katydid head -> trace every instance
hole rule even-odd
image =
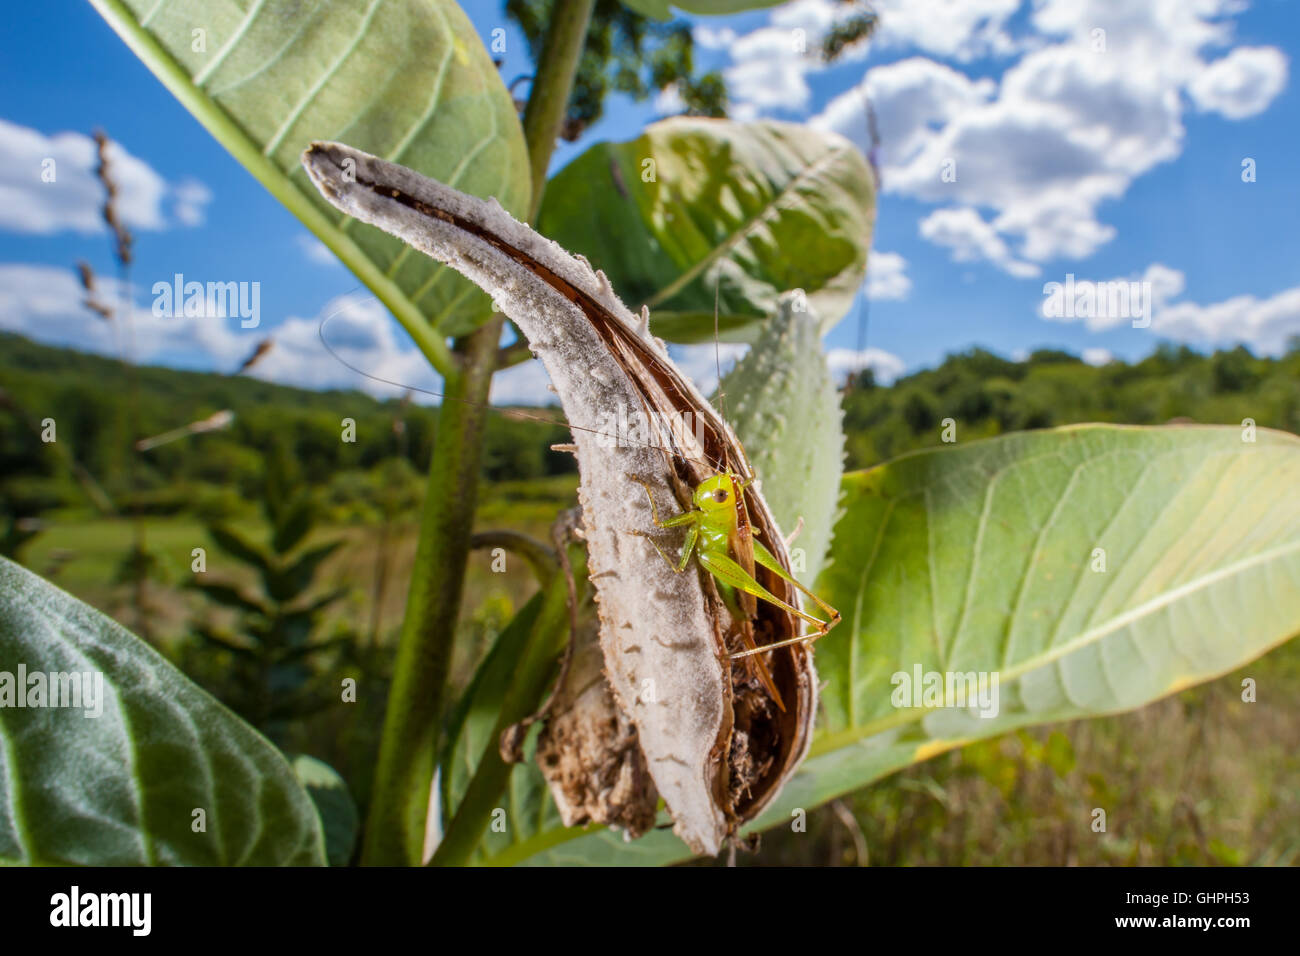
[[[735,508],[736,492],[734,482],[729,474],[721,473],[708,478],[697,486],[693,496],[694,506],[706,512],[718,512]]]

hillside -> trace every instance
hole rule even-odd
[[[393,400],[381,401],[358,391],[315,391],[267,383],[253,378],[144,366],[130,370],[114,359],[40,344],[12,334],[0,333],[0,384],[20,414],[0,412],[0,495],[9,513],[28,514],[54,507],[87,504],[61,457],[41,441],[32,424],[54,417],[59,443],[93,474],[115,500],[127,494],[127,423],[133,392],[137,402],[135,435],[155,435],[229,409],[235,418],[228,428],[179,440],[142,454],[138,480],[145,509],[165,512],[197,504],[216,507],[218,491],[245,499],[254,493],[262,476],[262,457],[273,448],[284,451],[304,475],[344,484],[388,460],[404,460],[416,475],[427,470],[437,409]],[[484,470],[489,480],[526,479],[575,470],[570,456],[548,451],[551,443],[564,440],[564,430],[490,416]],[[355,442],[342,441],[342,420],[355,420]]]
[[[0,413],[0,506],[10,516],[34,515],[53,508],[86,508],[88,500],[57,451],[42,443],[31,423],[54,417],[61,451],[73,454],[117,501],[128,494],[126,425],[133,389],[138,402],[136,435],[154,435],[230,408],[235,419],[227,429],[182,439],[141,455],[137,464],[140,508],[156,513],[192,511],[209,518],[238,509],[258,489],[264,456],[274,448],[285,453],[302,475],[318,477],[334,505],[373,496],[377,483],[410,482],[416,494],[431,451],[436,409],[393,400],[381,401],[356,391],[311,391],[243,377],[152,367],[129,370],[113,359],[35,343],[17,335],[0,333],[0,384],[22,415]],[[1039,351],[1018,362],[978,349],[950,356],[940,365],[881,387],[865,373],[844,396],[849,468],[866,467],[909,450],[939,443],[944,419],[954,419],[958,440],[1085,421],[1156,424],[1179,420],[1228,424],[1251,418],[1260,426],[1300,432],[1300,343],[1279,359],[1259,358],[1240,348],[1208,355],[1164,345],[1143,361],[1094,367],[1063,351]],[[491,415],[483,471],[489,481],[529,480],[574,471],[572,457],[548,449],[566,437],[563,430]],[[341,441],[342,419],[356,420],[356,441]]]
[[[876,386],[866,374],[844,400],[850,468],[866,467],[915,448],[938,444],[944,418],[953,418],[959,442],[1014,431],[1088,422],[1154,425],[1180,421],[1239,425],[1247,417],[1260,426],[1300,433],[1300,344],[1297,340],[1287,354],[1277,359],[1258,358],[1242,347],[1206,355],[1184,347],[1163,346],[1137,363],[1114,362],[1097,368],[1068,353],[1054,350],[1036,351],[1022,361],[1012,361],[979,349],[949,356],[939,367],[909,375],[886,387]]]

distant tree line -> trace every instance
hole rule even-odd
[[[355,391],[315,391],[271,384],[252,378],[152,367],[137,368],[137,436],[125,434],[126,404],[130,399],[127,369],[114,359],[42,345],[13,334],[0,333],[0,505],[9,515],[28,515],[63,506],[90,506],[67,464],[68,453],[95,477],[115,503],[129,496],[127,455],[137,456],[135,483],[142,509],[158,513],[209,508],[213,519],[239,504],[257,500],[264,480],[264,459],[273,450],[287,454],[307,480],[344,490],[372,479],[389,481],[395,468],[415,480],[428,469],[435,419],[434,409],[393,399],[382,401]],[[489,418],[484,470],[488,480],[527,479],[575,471],[573,456],[550,450],[550,444],[567,441],[567,430],[495,415]],[[162,433],[227,409],[235,414],[229,427],[176,440],[145,452],[131,451],[132,439]],[[59,450],[42,441],[39,424],[53,418]],[[344,441],[344,418],[354,420],[353,441]]]
[[[940,366],[900,378],[887,387],[876,384],[869,370],[856,378],[844,399],[849,468],[866,467],[918,448],[940,444],[945,419],[952,419],[958,442],[1011,432],[1091,421],[1149,425],[1184,422],[1238,424],[1248,417],[1260,426],[1300,433],[1300,340],[1293,340],[1291,348],[1280,358],[1256,357],[1244,346],[1207,355],[1183,346],[1161,345],[1148,357],[1133,364],[1117,361],[1094,368],[1066,351],[1037,350],[1022,361],[1013,361],[978,348],[948,357]]]
[[[219,521],[258,500],[264,479],[264,460],[273,451],[294,461],[305,480],[318,482],[327,505],[376,505],[402,483],[416,502],[433,444],[434,410],[397,399],[379,400],[358,392],[304,390],[249,378],[155,367],[138,368],[138,434],[158,434],[229,408],[234,421],[224,429],[185,437],[143,453],[131,451],[125,432],[128,371],[114,359],[38,344],[13,334],[0,336],[0,525],[60,507],[90,508],[89,498],[68,464],[70,455],[119,503],[130,497],[126,455],[136,454],[136,503],[151,513],[188,512]],[[953,419],[958,441],[1085,421],[1156,424],[1185,421],[1238,424],[1250,417],[1257,425],[1300,433],[1300,340],[1279,358],[1256,357],[1244,347],[1208,354],[1164,344],[1143,361],[1092,366],[1064,351],[1040,349],[1019,362],[979,349],[949,356],[942,364],[881,386],[868,371],[858,376],[843,396],[850,468],[867,467],[913,449],[940,444],[945,419]],[[490,481],[523,481],[575,471],[573,456],[549,448],[568,439],[566,429],[495,415],[489,418],[484,475]],[[58,450],[41,440],[39,423],[48,418],[56,421]],[[343,441],[343,419],[355,421],[354,441]]]

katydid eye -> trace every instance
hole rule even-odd
[[[726,502],[728,498],[728,494],[725,489],[719,488],[713,494],[713,500],[717,503],[722,503]]]

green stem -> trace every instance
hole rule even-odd
[[[540,586],[545,587],[558,568],[558,557],[553,549],[531,537],[518,532],[503,529],[475,533],[471,540],[471,548],[475,550],[494,549],[499,548],[516,553],[527,562],[535,575]]]
[[[495,728],[489,736],[468,787],[429,864],[436,866],[465,865],[480,842],[509,779],[513,766],[502,761],[498,742],[506,729],[530,716],[538,706],[554,673],[556,659],[569,635],[568,586],[562,576],[554,575],[547,586],[543,603],[502,705]],[[580,578],[585,572],[585,562],[575,559],[574,573]]]
[[[424,832],[437,739],[470,545],[489,392],[502,321],[499,317],[457,342],[462,373],[447,380],[446,398],[440,407],[417,547],[381,742],[362,856],[366,865],[418,865],[422,859]]]
[[[528,146],[533,190],[528,221],[535,221],[545,187],[547,170],[569,101],[595,0],[556,0],[533,81],[523,120],[524,135]]]
[[[450,661],[469,551],[482,451],[484,421],[504,318],[500,316],[458,343],[459,375],[445,375],[445,399],[440,410],[416,556],[386,715],[361,861],[369,865],[412,865],[421,862],[428,805]],[[571,91],[594,0],[557,0],[522,122],[534,185],[529,220],[535,218],[544,186],[545,175]]]

